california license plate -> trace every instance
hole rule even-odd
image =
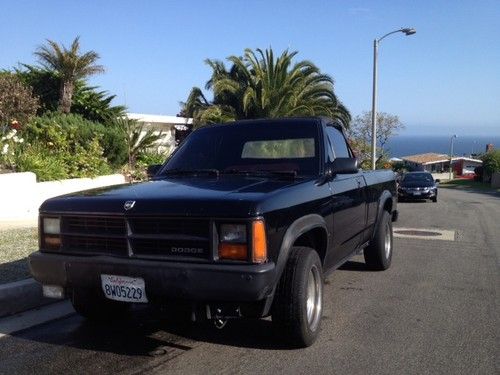
[[[148,301],[145,291],[145,281],[141,278],[135,278],[123,276],[101,274],[101,279],[102,289],[106,298],[117,301],[140,303],[147,303]]]

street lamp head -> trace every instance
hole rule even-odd
[[[407,35],[407,36],[412,35],[416,33],[416,30],[413,28],[402,28],[401,31]]]

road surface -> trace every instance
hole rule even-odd
[[[498,195],[441,189],[438,203],[424,202],[399,204],[400,216],[395,228],[413,228],[438,229],[455,231],[451,239],[395,238],[395,251],[391,269],[385,272],[370,272],[365,270],[362,257],[358,256],[330,276],[325,287],[325,305],[320,338],[312,347],[300,350],[287,348],[273,332],[269,320],[231,322],[222,330],[193,326],[180,327],[171,324],[158,313],[145,310],[137,311],[131,321],[102,325],[89,324],[75,314],[0,338],[0,374],[45,373],[105,373],[234,374],[240,373],[381,374],[491,374],[499,372],[499,307],[500,199]]]

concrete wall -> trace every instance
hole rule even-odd
[[[449,179],[449,173],[432,173],[434,180],[439,179],[441,181],[448,181]],[[453,179],[453,175],[452,173],[452,177]]]
[[[97,178],[83,178],[44,182],[37,183],[35,174],[31,172],[25,172],[21,173],[16,173],[0,174],[0,221],[19,220],[30,220],[35,219],[38,215],[38,208],[46,199],[60,195],[94,188],[125,183],[125,177],[120,174],[96,177]]]

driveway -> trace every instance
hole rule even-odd
[[[499,304],[500,198],[496,195],[441,189],[438,203],[400,203],[400,219],[396,227],[453,231],[453,236],[447,239],[427,238],[395,238],[395,250],[392,267],[387,272],[370,272],[365,270],[362,257],[357,256],[329,278],[325,290],[325,304],[322,334],[314,346],[300,350],[290,350],[279,344],[279,337],[274,337],[268,320],[253,322],[230,322],[224,330],[187,326],[174,326],[156,313],[152,315],[146,310],[137,311],[133,321],[102,326],[89,324],[76,314],[0,339],[0,374],[61,372],[70,373],[139,373],[144,372],[177,374],[238,373],[395,374],[492,374],[498,371]]]

